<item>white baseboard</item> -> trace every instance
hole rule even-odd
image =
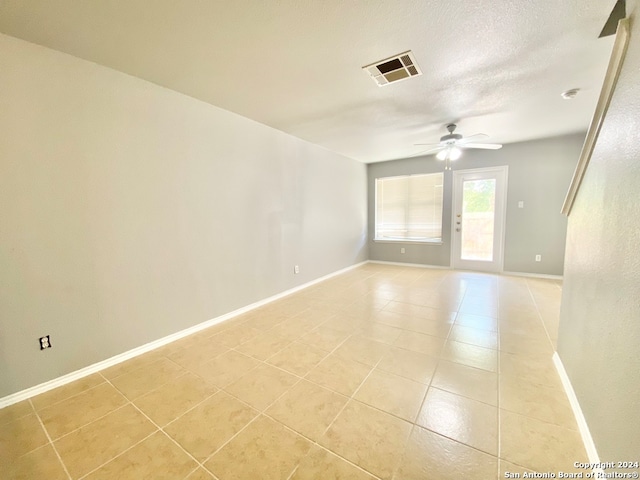
[[[426,268],[450,270],[456,270],[449,266],[436,265],[426,264],[420,264],[404,262],[397,262],[374,260],[369,260],[365,263],[411,267]],[[533,278],[537,278],[557,280],[563,280],[563,276],[559,275],[541,274],[522,272],[514,272],[504,271],[495,273],[497,274]],[[458,270],[462,272],[467,270]],[[484,272],[476,272],[480,274]],[[487,272],[491,274],[495,272]]]
[[[556,351],[553,356],[553,361],[560,378],[569,401],[578,425],[579,431],[581,435],[590,464],[599,464],[600,460],[587,423],[582,411],[579,403],[568,376],[560,358]],[[596,468],[595,471],[603,471]]]
[[[225,321],[292,294],[333,277],[368,263],[364,261],[334,272],[293,288],[217,317],[148,343],[75,371],[7,396],[0,398],[0,409],[35,396],[64,385],[135,357]]]
[[[557,280],[563,280],[563,275],[538,274],[534,273],[518,272],[503,271],[502,273],[503,275],[516,276],[533,278],[537,278]]]
[[[377,260],[369,260],[365,263],[388,265],[411,267],[427,268],[440,269],[451,270],[450,266],[433,265],[425,264],[406,263],[400,262],[381,261]]]

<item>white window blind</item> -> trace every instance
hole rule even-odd
[[[376,207],[375,240],[434,242],[440,242],[442,237],[443,185],[443,173],[382,178],[376,179]]]

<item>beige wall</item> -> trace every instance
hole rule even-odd
[[[366,169],[363,165],[237,115],[127,75],[11,37],[0,35],[0,397],[67,373],[270,296],[366,259]],[[41,352],[38,348],[38,337],[49,334],[54,348]],[[300,264],[301,274],[293,275],[293,264]]]
[[[627,1],[627,12],[631,19],[631,35],[628,50],[612,100],[588,168],[569,218],[562,305],[558,343],[558,352],[569,377],[597,448],[601,461],[639,461],[640,454],[640,165],[640,3]]]

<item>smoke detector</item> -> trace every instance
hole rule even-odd
[[[561,94],[561,97],[566,100],[568,100],[572,99],[576,97],[579,91],[579,89],[578,88],[574,88],[566,91]]]
[[[413,77],[423,75],[411,51],[407,51],[363,67],[362,68],[368,73],[378,86],[383,86]]]

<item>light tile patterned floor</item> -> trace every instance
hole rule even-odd
[[[367,264],[232,320],[34,398],[0,410],[0,470],[3,479],[241,479],[378,479],[489,480],[504,477],[504,471],[570,471],[574,461],[587,461],[573,415],[552,362],[561,289],[558,282],[476,273]]]

